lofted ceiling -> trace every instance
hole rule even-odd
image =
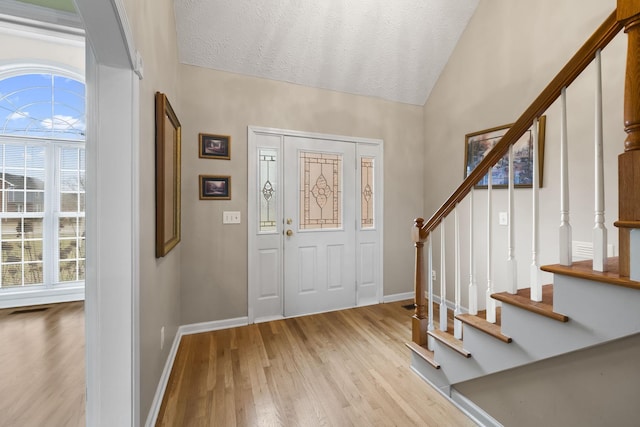
[[[478,0],[325,0],[319,1],[281,0],[174,0],[180,62],[208,68],[383,99],[417,105],[423,105],[478,4]]]
[[[462,33],[478,5],[479,0],[321,0],[174,0],[179,58],[182,63],[241,74],[417,105],[424,104]],[[26,3],[53,9],[75,17],[73,0],[0,0],[3,5]]]

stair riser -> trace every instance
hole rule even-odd
[[[572,318],[566,323],[556,321],[516,307],[504,304],[502,309],[503,323],[503,333],[510,335],[517,344],[526,350],[533,360],[539,360],[593,345],[603,341],[603,335],[594,334],[591,326],[580,323]]]
[[[585,332],[599,338],[598,343],[640,332],[640,294],[637,290],[618,286],[613,286],[594,281],[559,275],[554,276],[554,309],[570,317],[569,323],[575,323],[581,325]]]

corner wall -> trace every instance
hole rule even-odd
[[[428,219],[463,180],[465,134],[515,122],[518,118],[578,49],[616,7],[616,0],[516,1],[482,0],[424,107],[425,157],[424,214]],[[571,200],[571,219],[574,241],[590,242],[594,221],[594,192],[593,163],[595,70],[592,65],[567,89]],[[617,218],[617,155],[623,151],[624,134],[622,116],[623,81],[626,52],[626,35],[622,33],[603,52],[604,139],[606,223],[610,242],[617,246],[617,230],[612,224]],[[560,221],[559,165],[560,109],[557,101],[547,112],[546,146],[544,156],[543,188],[540,193],[540,265],[556,263],[558,259],[558,228]],[[515,204],[516,250],[519,288],[528,287],[531,258],[531,191],[516,188]],[[507,189],[493,190],[493,281],[496,293],[506,289],[507,227],[498,225],[498,211],[507,212]],[[486,286],[486,244],[487,190],[475,190],[474,213],[477,281],[481,294],[478,308],[484,308],[484,290]],[[468,284],[468,238],[463,237],[461,253],[462,283]],[[469,207],[467,200],[460,204],[460,235],[468,237]],[[447,277],[453,278],[453,243],[447,247]],[[434,265],[440,279],[440,253],[434,247]],[[447,236],[453,236],[453,218],[447,220]],[[453,300],[453,279],[447,288],[448,299]],[[543,283],[551,283],[552,277],[544,272]],[[463,292],[462,305],[467,306],[467,293]],[[435,242],[439,241],[439,231],[435,231]]]
[[[133,33],[136,47],[144,60],[144,77],[140,82],[140,127],[139,144],[140,168],[138,177],[140,191],[139,210],[140,232],[140,287],[139,291],[140,347],[140,423],[144,425],[173,340],[180,324],[180,276],[182,244],[177,245],[165,258],[155,259],[155,106],[154,95],[156,91],[165,92],[180,121],[186,115],[181,107],[177,47],[173,0],[129,0],[124,4]],[[160,330],[165,327],[164,349],[160,349]]]

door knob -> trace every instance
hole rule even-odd
[[[290,229],[288,230],[286,230],[286,234],[287,236],[291,236],[293,235],[293,231]]]

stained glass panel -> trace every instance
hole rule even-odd
[[[260,183],[259,187],[260,195],[260,223],[259,228],[260,232],[273,232],[277,231],[277,194],[276,190],[277,182],[277,149],[259,149],[259,155],[260,173],[259,177]]]
[[[338,154],[305,152],[301,151],[299,155],[300,163],[300,229],[334,229],[342,227],[342,155]]]
[[[374,228],[374,158],[361,157],[361,229]]]

